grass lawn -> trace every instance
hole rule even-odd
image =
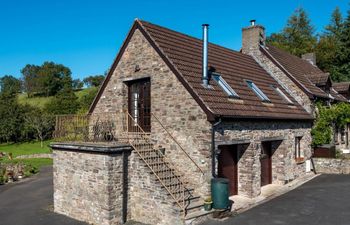
[[[43,148],[41,148],[41,146],[40,142],[30,142],[11,144],[0,144],[0,152],[3,152],[12,153],[14,159],[11,160],[6,156],[1,159],[0,160],[0,164],[13,164],[22,163],[28,167],[25,168],[35,168],[34,172],[31,173],[36,173],[43,166],[52,165],[53,162],[52,159],[46,158],[39,158],[19,159],[15,159],[16,156],[23,155],[27,155],[45,153],[51,153],[51,149],[48,146],[50,142],[50,140],[44,142]]]
[[[7,159],[4,159],[0,161],[1,162],[6,164],[7,163],[14,163],[14,164],[18,163],[22,163],[26,165],[34,167],[39,169],[43,166],[45,166],[52,165],[53,161],[52,159],[46,158],[33,158],[29,159],[15,159],[11,160]]]
[[[42,153],[51,153],[51,149],[48,146],[51,141],[49,140],[48,140],[44,142],[43,147],[41,149],[40,142],[27,142],[23,143],[7,144],[0,144],[0,152],[10,152],[14,155],[12,156],[15,157],[21,155],[39,154]]]

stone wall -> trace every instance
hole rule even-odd
[[[132,153],[129,159],[129,189],[128,194],[129,198],[128,203],[128,219],[154,225],[178,225],[183,224],[180,208],[175,204],[173,199],[168,195],[165,189],[164,189],[148,167],[141,161],[136,153]]]
[[[305,163],[297,163],[295,159],[295,136],[302,136],[301,143],[301,148],[305,159],[311,158],[311,123],[301,122],[287,122],[279,121],[279,123],[272,121],[238,122],[224,123],[221,127],[222,132],[216,132],[216,146],[238,144],[241,142],[248,143],[244,148],[243,153],[238,163],[238,194],[250,197],[257,197],[260,193],[260,159],[262,142],[271,140],[274,153],[272,156],[272,183],[283,184],[305,174]]]
[[[350,174],[350,159],[341,159],[323,158],[313,158],[314,163],[315,167],[316,173],[335,174]]]
[[[15,158],[17,159],[22,159],[37,158],[48,158],[52,159],[52,154],[50,153],[39,153],[41,154],[36,154],[24,155],[20,155]]]
[[[54,194],[54,211],[85,222],[102,225],[118,224],[122,224],[123,180],[123,154],[107,154],[79,151],[77,152],[63,149],[57,150],[53,149],[53,172]],[[127,149],[130,151],[130,147]]]
[[[110,225],[123,224],[123,207],[126,207],[125,214],[125,219],[142,222],[146,224],[163,225],[183,225],[182,215],[180,209],[157,180],[151,171],[131,149],[127,146],[119,149],[118,152],[96,152],[83,150],[81,149],[84,144],[79,144],[79,148],[73,150],[66,147],[70,144],[55,144],[53,152],[54,163],[53,167],[54,183],[54,211],[88,223],[102,225]],[[97,144],[94,149],[100,148]]]

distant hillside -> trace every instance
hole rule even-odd
[[[49,97],[36,97],[28,98],[26,93],[23,93],[18,95],[18,101],[19,103],[25,105],[23,104],[28,104],[32,106],[43,108],[47,102],[48,103],[51,99],[55,98],[53,96]]]
[[[21,104],[28,104],[32,106],[43,108],[45,105],[47,103],[53,99],[54,98],[53,96],[47,97],[36,97],[28,98],[26,93],[23,93],[18,95],[18,102]],[[78,91],[75,92],[76,96],[80,99],[84,96],[88,94],[91,90],[97,88],[95,87],[91,87],[89,88],[88,88]]]

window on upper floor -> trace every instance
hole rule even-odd
[[[281,89],[277,87],[272,85],[272,87],[285,101],[289,104],[293,104],[292,100],[285,95]]]
[[[270,100],[262,91],[254,82],[248,80],[246,81],[248,85],[259,98],[263,101],[267,102],[271,102]]]
[[[233,90],[220,74],[214,73],[212,73],[212,77],[217,83],[226,94],[230,97],[235,98],[239,98],[238,94]]]

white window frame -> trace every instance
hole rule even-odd
[[[303,152],[301,148],[301,141],[302,137],[298,136],[296,136],[295,139],[295,160],[299,160],[304,158],[304,156]]]
[[[271,102],[271,101],[262,91],[253,81],[247,80],[246,81],[247,85],[248,83],[248,87],[250,87],[253,91],[262,101],[267,102]]]
[[[284,93],[279,87],[273,86],[272,87],[285,101],[289,104],[294,104],[292,100],[286,95]]]
[[[213,78],[216,82],[221,88],[229,97],[238,98],[239,98],[239,96],[230,86],[224,79],[220,74],[212,73],[212,76]]]

